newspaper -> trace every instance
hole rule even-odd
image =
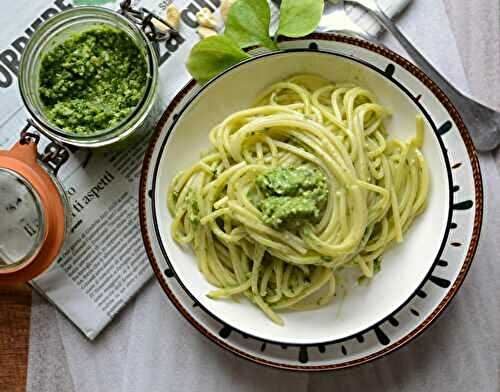
[[[139,225],[138,190],[143,156],[149,140],[123,151],[100,153],[90,149],[71,149],[71,157],[60,169],[58,175],[70,199],[72,219],[72,226],[61,255],[48,271],[32,281],[32,286],[56,306],[90,339],[95,338],[99,333],[152,275],[143,244]],[[59,0],[47,1],[19,0],[5,5],[0,20],[3,34],[0,38],[0,148],[8,148],[16,142],[28,116],[18,90],[17,77],[20,55],[30,36],[43,21],[72,6],[85,5],[98,5],[117,10],[120,1],[90,0]],[[221,2],[217,0],[174,1],[181,12],[180,36],[157,45],[160,63],[160,107],[164,107],[180,88],[190,80],[184,64],[192,45],[199,40],[196,31],[197,26],[195,14],[203,6],[216,11]],[[144,6],[159,15],[165,15],[165,10],[170,1],[144,1],[134,1],[134,7]],[[50,141],[42,138],[39,147],[39,153],[43,151]]]

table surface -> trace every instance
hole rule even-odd
[[[500,87],[500,76],[498,69],[500,62],[500,3],[496,0],[483,0],[479,2],[472,2],[468,0],[445,0],[447,10],[462,58],[463,63],[473,95],[495,108],[500,109],[500,88],[492,88],[492,86]],[[26,285],[0,287],[0,389],[11,392],[18,392],[25,391],[26,384],[30,329],[31,301],[31,289]],[[496,159],[500,161],[500,151],[496,151]]]

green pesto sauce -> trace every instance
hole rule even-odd
[[[290,229],[297,228],[307,220],[315,220],[319,217],[321,205],[325,202],[328,195],[328,191],[327,180],[325,176],[320,170],[308,167],[303,166],[299,167],[291,167],[274,169],[257,177],[255,181],[257,186],[265,197],[259,201],[258,206],[262,213],[264,222],[269,225],[277,229],[290,228]]]
[[[147,67],[144,55],[139,48],[125,32],[111,27],[102,25],[83,32],[76,33],[47,53],[42,60],[40,72],[40,97],[46,109],[45,113],[50,122],[66,131],[77,134],[91,134],[114,126],[132,113],[144,95],[147,78]]]
[[[194,194],[194,192],[191,188],[190,193],[188,200],[189,203],[188,208],[188,214],[189,220],[192,226],[196,229],[198,226],[200,222],[199,210],[199,206]]]

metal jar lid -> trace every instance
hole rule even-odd
[[[8,151],[0,150],[0,283],[9,282],[24,282],[28,281],[45,271],[58,256],[63,245],[65,234],[65,208],[64,201],[56,185],[46,169],[41,166],[37,159],[37,140],[36,136],[24,136]]]

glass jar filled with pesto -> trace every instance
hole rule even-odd
[[[145,137],[154,126],[158,113],[156,102],[158,86],[158,59],[152,43],[141,29],[128,18],[116,12],[100,7],[76,7],[51,18],[38,29],[27,44],[20,64],[19,83],[22,98],[37,128],[54,141],[80,147],[101,147],[127,140],[123,145],[140,137]]]
[[[138,10],[131,8],[131,0],[123,0],[120,13],[97,7],[78,7],[62,12],[39,27],[26,46],[21,61],[19,75],[20,92],[26,106],[32,117],[21,132],[19,141],[8,150],[0,150],[0,240],[0,273],[0,283],[27,282],[48,269],[62,251],[71,224],[72,212],[68,196],[57,177],[58,170],[70,157],[67,145],[79,147],[96,148],[110,145],[122,147],[144,140],[154,127],[159,113],[156,98],[158,87],[158,61],[152,42],[168,39],[169,34],[175,34],[176,30],[144,8]],[[52,140],[43,150],[39,151],[40,132]],[[166,24],[167,32],[156,30],[151,18]]]

